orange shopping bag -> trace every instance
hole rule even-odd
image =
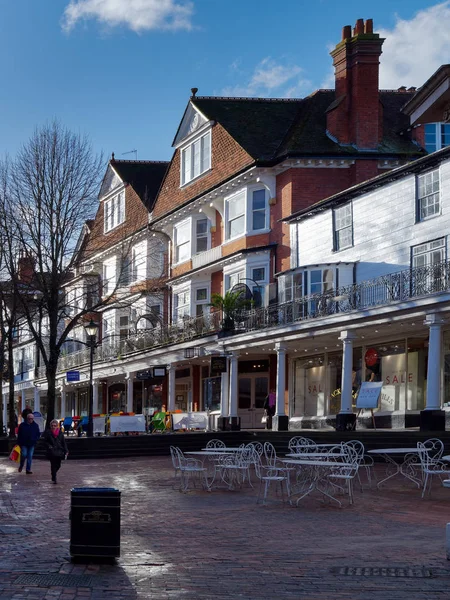
[[[9,458],[10,460],[15,462],[18,463],[20,462],[21,450],[19,445],[15,445],[12,450],[9,456]]]

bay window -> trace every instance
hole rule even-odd
[[[227,238],[229,239],[243,235],[245,231],[245,192],[242,192],[227,201]]]
[[[192,221],[188,220],[176,226],[175,231],[175,259],[176,263],[181,263],[186,261],[191,258],[191,222]]]
[[[190,317],[190,290],[186,289],[179,292],[174,295],[174,322],[178,321],[183,320],[184,317]]]
[[[247,188],[225,199],[225,218],[226,222],[225,233],[227,241],[244,235],[249,235],[269,230],[269,210],[267,189],[263,188],[257,189]]]

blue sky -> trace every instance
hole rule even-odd
[[[373,18],[375,31],[386,37],[381,68],[381,85],[385,88],[420,86],[442,63],[450,63],[450,1],[440,3],[424,0],[344,0],[285,0],[278,2],[269,0],[0,0],[2,18],[0,22],[0,49],[2,80],[0,99],[0,155],[13,154],[29,137],[35,127],[56,118],[69,128],[89,135],[95,148],[109,155],[113,150],[118,158],[134,158],[135,154],[123,154],[135,149],[139,159],[168,160],[172,154],[171,144],[190,94],[190,87],[199,87],[198,95],[302,97],[318,88],[332,85],[331,48],[340,40],[342,27],[347,24],[354,25],[357,18]]]

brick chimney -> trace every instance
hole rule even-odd
[[[373,32],[373,19],[366,20],[358,19],[352,33],[350,25],[345,26],[342,31],[342,40],[331,53],[335,70],[335,100],[327,110],[327,128],[330,134],[343,144],[354,144],[360,149],[376,149],[382,138],[382,106],[379,100],[379,58],[382,52],[381,48],[384,41],[379,35]]]
[[[26,254],[21,254],[18,258],[18,263],[17,267],[18,273],[18,277],[19,281],[29,284],[33,279],[35,272],[35,262],[33,258]]]

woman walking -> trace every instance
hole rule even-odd
[[[66,441],[64,435],[59,426],[59,422],[56,420],[52,420],[50,424],[50,430],[45,431],[43,438],[47,448],[47,457],[49,458],[51,467],[51,479],[54,484],[58,483],[56,476],[61,465],[61,461],[68,455],[68,451]]]

